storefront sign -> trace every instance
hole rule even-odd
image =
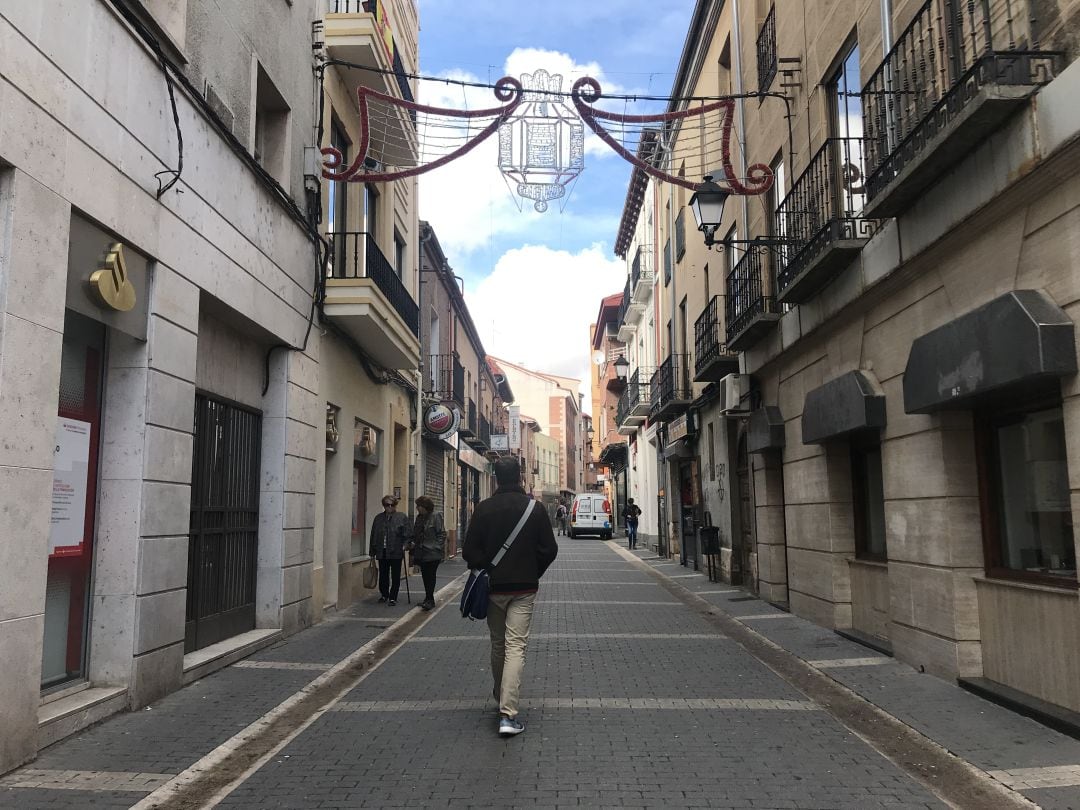
[[[134,285],[128,275],[122,244],[117,242],[110,246],[101,267],[90,275],[90,285],[100,305],[121,312],[129,311],[135,306],[137,294]]]
[[[513,450],[517,450],[521,448],[520,411],[520,406],[513,405],[508,408],[509,430],[509,449]]]
[[[149,270],[147,258],[117,236],[73,213],[70,221],[66,294],[65,303],[66,307],[144,342],[147,337]],[[174,274],[169,268],[160,268],[162,275]],[[189,282],[180,282],[185,287]]]
[[[463,463],[475,470],[482,473],[487,473],[489,468],[489,463],[485,458],[472,449],[465,443],[460,443],[458,450],[459,460]]]
[[[429,406],[425,411],[423,421],[425,430],[430,434],[438,438],[442,438],[456,431],[460,421],[460,412],[455,408],[443,403],[436,403]]]
[[[54,460],[54,477],[52,495],[52,509],[49,542],[49,554],[56,556],[81,554],[86,531],[85,521],[86,513],[91,427],[90,423],[78,420],[60,417],[57,424]]]
[[[674,419],[668,423],[667,432],[667,440],[669,445],[674,443],[679,440],[687,438],[692,432],[692,422],[689,412]]]
[[[492,434],[490,437],[490,446],[493,451],[509,451],[509,438],[507,434]]]

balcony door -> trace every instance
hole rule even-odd
[[[860,86],[859,48],[857,41],[850,45],[840,59],[839,65],[826,84],[830,119],[829,133],[834,151],[830,165],[835,167],[832,172],[840,176],[832,177],[833,209],[844,219],[858,217],[865,203],[863,141],[863,113]]]

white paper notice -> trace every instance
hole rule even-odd
[[[57,424],[49,549],[51,555],[58,549],[76,547],[82,544],[85,533],[85,523],[91,426],[88,422],[60,417]]]

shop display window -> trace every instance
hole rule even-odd
[[[1062,407],[1057,404],[1044,405],[982,414],[978,426],[980,482],[987,572],[990,576],[1023,579],[1057,585],[1076,586],[1077,570]]]

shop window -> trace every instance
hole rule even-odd
[[[883,482],[880,437],[876,434],[855,437],[851,441],[851,477],[852,483],[856,557],[860,559],[886,561],[887,557]]]
[[[1055,404],[983,414],[978,419],[979,468],[987,575],[1038,581],[1048,584],[1077,586],[1077,570],[1062,406]]]
[[[44,631],[41,680],[43,689],[82,679],[85,674],[90,588],[94,550],[98,450],[101,419],[101,397],[106,328],[68,309],[65,316],[60,379],[49,550],[44,615]]]

